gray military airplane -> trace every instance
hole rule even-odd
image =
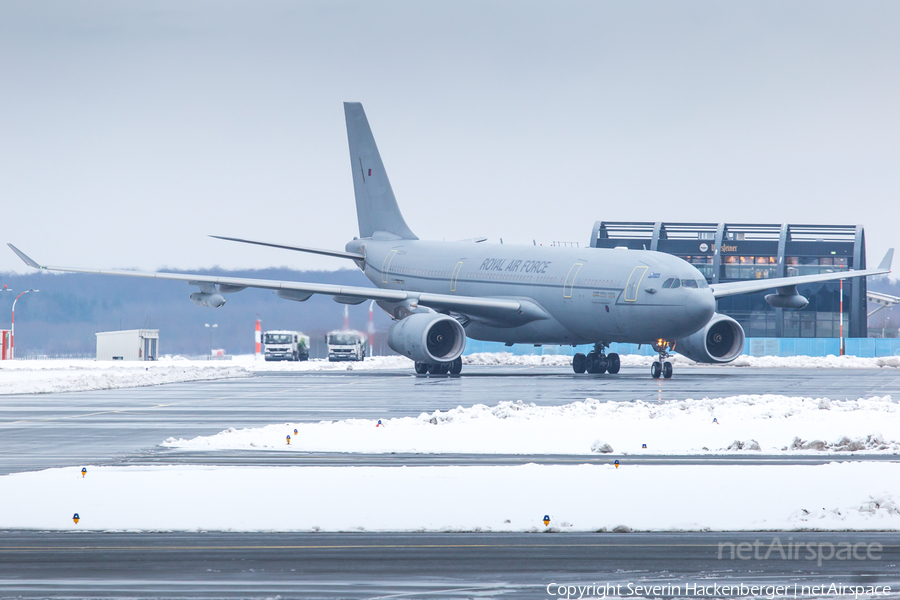
[[[678,257],[654,251],[489,244],[477,239],[454,242],[422,241],[410,230],[400,211],[361,103],[344,103],[360,237],[346,244],[344,252],[218,236],[211,237],[352,260],[377,287],[372,288],[186,274],[42,266],[9,243],[11,249],[30,267],[46,270],[180,280],[200,289],[189,297],[199,306],[222,307],[226,294],[252,288],[272,289],[280,298],[303,302],[315,294],[330,295],[337,303],[356,304],[372,299],[395,320],[387,335],[391,349],[414,360],[416,374],[460,374],[466,338],[515,344],[595,345],[592,352],[574,355],[572,365],[575,373],[618,373],[620,365],[619,355],[606,352],[612,342],[651,344],[660,356],[651,366],[651,377],[672,377],[672,363],[666,360],[674,349],[697,362],[716,363],[731,362],[743,352],[744,334],[738,321],[716,312],[716,298],[775,289],[765,300],[775,307],[802,308],[809,302],[797,292],[796,285],[889,273],[893,248],[876,269],[708,285],[704,276],[694,267]]]

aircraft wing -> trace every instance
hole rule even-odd
[[[519,324],[548,317],[545,311],[536,304],[526,299],[489,298],[373,288],[247,278],[223,277],[197,274],[91,269],[40,265],[12,244],[7,245],[28,265],[37,269],[51,271],[111,275],[182,281],[199,286],[201,291],[209,293],[233,293],[248,288],[272,289],[279,297],[290,300],[305,301],[315,294],[332,296],[336,301],[347,304],[358,304],[367,300],[383,301],[393,303],[407,302],[440,310],[446,310],[473,317],[500,323]]]
[[[726,283],[711,284],[710,288],[716,298],[742,294],[761,292],[775,288],[787,288],[797,285],[871,276],[890,273],[893,253],[893,247],[887,253],[877,268],[868,270],[853,270],[811,275],[777,278],[730,282]]]

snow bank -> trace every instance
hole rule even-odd
[[[886,367],[893,368],[900,368],[900,356],[878,357],[871,357],[867,358],[852,356],[840,356],[830,355],[823,357],[796,356],[792,357],[777,357],[771,356],[757,357],[742,355],[730,364],[737,367],[772,368],[840,368],[861,369],[882,368]]]
[[[896,499],[890,495],[881,495],[877,497],[871,496],[865,501],[856,506],[844,507],[829,509],[800,509],[791,514],[790,519],[799,526],[805,528],[819,528],[840,529],[840,524],[846,522],[858,522],[868,520],[872,522],[879,520],[895,521],[900,519],[900,495]]]
[[[567,531],[630,530],[900,530],[900,464],[879,462],[830,464],[819,466],[757,466],[740,468],[708,466],[632,466],[625,460],[617,470],[611,465],[528,465],[512,467],[202,467],[88,467],[84,479],[76,467],[0,476],[0,497],[4,498],[0,529],[85,530],[367,531],[548,531],[541,521],[545,514],[551,518],[550,530]],[[77,526],[71,519],[76,512],[81,517]]]
[[[253,376],[245,368],[226,362],[217,362],[174,360],[161,360],[157,362],[135,362],[70,360],[0,361],[0,395],[17,394],[65,392],[137,387],[180,382],[246,377]]]
[[[839,451],[900,452],[900,406],[888,396],[854,400],[834,400],[772,395],[742,395],[733,397],[660,403],[644,402],[603,402],[593,399],[557,406],[504,402],[491,407],[482,404],[402,418],[382,419],[383,427],[375,427],[378,420],[358,419],[312,423],[286,423],[246,429],[231,428],[212,436],[198,437],[190,440],[169,438],[161,445],[194,450],[247,449],[372,453],[393,452],[533,454],[589,454],[606,443],[619,453],[680,454],[710,451],[816,452],[796,445],[793,440],[828,440],[820,450]],[[878,444],[841,442],[845,440],[876,439]],[[285,443],[288,433],[292,438],[290,446]],[[878,429],[891,435],[883,437]]]

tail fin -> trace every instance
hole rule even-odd
[[[419,239],[410,230],[401,214],[361,103],[344,103],[346,121],[360,236],[364,238],[372,237],[375,232],[383,232],[397,236],[403,239]]]

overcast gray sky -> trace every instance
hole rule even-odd
[[[341,261],[208,239],[209,233],[339,249],[357,232],[342,101],[363,102],[402,210],[412,230],[423,239],[458,239],[481,235],[511,243],[588,241],[594,220],[862,223],[866,226],[870,265],[900,241],[900,3],[889,2],[19,2],[0,3],[0,181],[2,236],[44,263],[73,266],[142,268],[255,267],[336,268],[350,266]],[[0,272],[28,269],[5,247],[0,252]]]

